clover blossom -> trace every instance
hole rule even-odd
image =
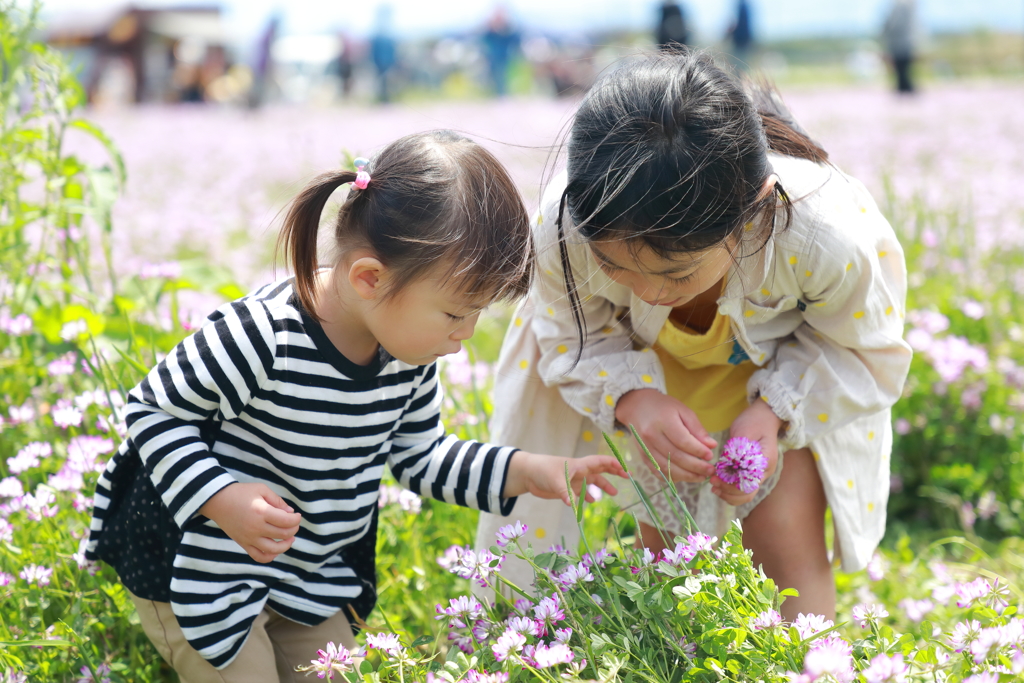
[[[869,579],[873,581],[879,581],[884,578],[887,567],[887,563],[880,553],[876,552],[869,561],[866,569]]]
[[[992,585],[981,576],[972,581],[965,583],[957,583],[955,587],[955,591],[958,597],[957,604],[958,608],[966,608],[973,602],[987,595],[992,592]]]
[[[35,583],[40,586],[44,586],[49,585],[53,570],[41,565],[30,564],[23,568],[19,574],[19,576],[30,584]]]
[[[782,620],[781,615],[773,609],[763,611],[751,620],[751,628],[754,630],[763,630],[773,628],[781,624]]]
[[[694,557],[699,552],[712,550],[717,537],[710,536],[701,532],[687,536],[687,542]]]
[[[98,682],[87,666],[82,666],[79,671],[81,677],[75,683],[111,683],[111,679],[104,675],[110,673],[112,669],[105,663],[100,663],[96,668],[96,674],[101,677]]]
[[[595,553],[587,553],[582,556],[581,560],[584,565],[588,567],[599,566],[597,567],[604,568],[608,562],[615,561],[615,556],[607,550],[602,548]]]
[[[7,459],[7,463],[8,469],[11,474],[19,474],[24,472],[33,467],[38,467],[41,463],[41,458],[49,457],[52,453],[52,447],[49,443],[43,442],[31,442],[19,450],[15,456]]]
[[[679,568],[685,563],[690,561],[694,558],[696,554],[692,547],[687,544],[681,543],[677,543],[674,549],[671,550],[666,548],[662,552],[662,562],[666,563],[673,567]]]
[[[881,619],[889,616],[888,612],[884,606],[876,604],[857,604],[852,611],[852,616],[861,628],[867,628],[868,626]]]
[[[759,442],[743,437],[733,437],[726,442],[721,455],[716,465],[716,472],[719,478],[727,484],[735,485],[743,492],[748,494],[755,492],[759,487],[768,463],[766,456],[764,456]]]
[[[834,626],[834,622],[826,618],[822,615],[799,613],[793,623],[802,641],[817,633],[830,629]]]
[[[565,619],[564,610],[563,612],[557,592],[549,597],[543,598],[533,609],[535,619],[546,627],[545,631],[549,628],[553,628],[554,624]]]
[[[458,552],[458,556],[448,568],[450,572],[463,578],[477,581],[480,586],[487,587],[490,577],[499,572],[504,556],[497,556],[487,550],[482,550],[478,552],[472,550],[467,547]]]
[[[0,480],[0,498],[14,498],[24,496],[24,489],[19,479],[13,476],[9,476]]]
[[[874,657],[867,668],[862,671],[862,675],[867,683],[904,683],[907,679],[908,666],[904,663],[902,654],[897,654],[890,656],[883,654],[879,654]]]
[[[848,683],[854,680],[855,674],[853,667],[852,647],[845,641],[838,637],[832,637],[815,643],[805,656],[804,661],[805,674],[811,676],[811,680],[815,680],[827,674],[841,683]]]
[[[581,582],[587,582],[594,581],[594,577],[587,566],[582,563],[575,565],[570,565],[567,570],[557,577],[558,582],[565,588],[570,588]]]
[[[564,643],[568,643],[568,642],[572,635],[573,631],[574,630],[570,627],[559,629],[555,629],[554,635],[557,642]]]
[[[0,587],[5,587],[13,583],[16,579],[13,575],[0,571]]]
[[[532,654],[532,658],[536,663],[537,668],[550,668],[550,667],[571,662],[574,658],[574,654],[570,648],[565,644],[561,642],[556,642],[548,645],[542,643],[536,647]]]
[[[963,683],[999,683],[999,675],[992,672],[982,672],[984,673],[974,674],[963,680]]]
[[[493,639],[503,631],[500,624],[483,619],[476,620],[471,629],[471,634],[476,641],[482,644]]]
[[[400,644],[398,635],[391,633],[379,633],[375,634],[367,634],[366,639],[368,647],[380,650],[391,656],[397,656],[403,653],[405,648]]]
[[[898,603],[899,607],[903,609],[909,620],[916,623],[922,621],[926,615],[934,609],[934,603],[930,600],[926,599],[916,600],[912,598],[905,598]]]
[[[449,600],[449,606],[446,608],[439,604],[435,608],[437,615],[434,619],[439,620],[449,619],[449,628],[466,628],[470,622],[483,616],[484,612],[483,607],[474,596],[461,596]]]
[[[332,680],[335,673],[343,674],[354,670],[354,661],[351,653],[343,646],[336,646],[334,642],[328,642],[325,649],[318,650],[318,659],[311,661],[311,666],[298,667],[298,670],[307,672],[316,671],[318,678]]]
[[[506,630],[491,647],[497,661],[502,662],[514,653],[521,651],[526,643],[526,638],[522,634],[510,630]]]
[[[972,642],[977,638],[981,628],[980,622],[976,620],[972,620],[969,622],[962,622],[957,624],[949,637],[949,644],[955,652],[960,652],[969,647]]]
[[[529,527],[518,520],[513,524],[507,525],[500,528],[497,533],[497,545],[504,548],[513,541],[524,536]]]
[[[51,411],[50,415],[55,425],[61,428],[66,429],[73,426],[77,427],[81,425],[83,417],[83,413],[69,401],[65,399],[59,399]]]
[[[448,639],[465,654],[473,654],[475,650],[473,638],[467,635],[454,632],[450,632],[448,635]]]

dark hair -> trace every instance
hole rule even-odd
[[[773,170],[766,154],[770,151],[824,163],[828,154],[799,129],[771,85],[744,83],[717,66],[709,54],[683,49],[668,54],[651,54],[627,60],[592,86],[575,114],[568,140],[567,165],[568,177],[557,220],[560,253],[570,304],[583,347],[584,327],[562,226],[566,206],[578,232],[587,240],[621,239],[637,250],[645,246],[661,256],[706,250],[734,235],[745,235],[742,226],[760,218],[761,229],[747,234],[766,240],[771,236],[778,203],[785,215],[783,228],[792,220],[791,202],[778,182],[771,193],[761,191]]]
[[[365,190],[352,188],[340,208],[334,226],[334,244],[341,250],[364,247],[370,249],[382,263],[396,273],[387,295],[392,296],[437,265],[448,268],[444,276],[466,293],[484,295],[490,300],[516,300],[528,292],[532,275],[534,252],[528,217],[521,197],[506,170],[492,154],[474,141],[446,129],[405,136],[381,149],[366,167],[372,178]],[[291,202],[278,241],[295,272],[295,287],[300,301],[310,315],[319,320],[316,311],[317,232],[324,206],[337,187],[356,180],[355,170],[336,170],[319,175]]]

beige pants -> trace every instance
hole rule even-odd
[[[177,673],[182,683],[290,683],[309,680],[305,675],[294,670],[297,665],[306,665],[317,658],[317,650],[323,648],[330,641],[343,645],[351,651],[357,647],[348,619],[340,612],[314,627],[298,624],[265,607],[255,620],[248,639],[236,658],[225,668],[217,670],[194,649],[187,642],[168,603],[142,599],[129,592],[137,610],[144,630],[161,655]]]

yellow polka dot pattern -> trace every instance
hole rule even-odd
[[[805,277],[811,277],[813,273],[812,272],[811,270],[806,270],[805,273]]]
[[[605,396],[606,405],[614,407],[615,403],[614,399],[612,395],[609,394]]]
[[[854,487],[854,482],[852,479],[848,479],[850,480],[847,480],[847,486],[849,489],[853,489]]]
[[[523,322],[521,317],[517,317],[515,320],[515,326],[520,327],[522,326]]]
[[[867,508],[868,512],[873,512],[875,507],[874,503],[872,502],[867,503]]]
[[[598,372],[598,376],[602,378],[607,377],[608,375],[607,371],[603,370],[601,370]]]
[[[789,259],[789,263],[792,265],[796,265],[798,262],[798,258],[795,256],[791,256]]]
[[[557,348],[558,353],[563,354],[567,352],[567,346],[563,344],[564,345],[559,345]]]
[[[829,417],[827,413],[822,413],[818,415],[818,418],[820,422],[824,423],[828,421]]]
[[[646,374],[643,374],[641,378],[644,383],[650,383],[654,380],[653,379],[650,375]]]
[[[542,539],[546,537],[547,534],[545,529],[541,527],[539,527],[535,530],[535,534],[538,539]]]
[[[520,368],[525,370],[529,367],[529,363],[528,360],[524,359],[520,361],[519,366]]]
[[[589,443],[593,441],[594,437],[593,433],[589,430],[585,430],[582,434],[582,440]]]
[[[856,319],[860,319],[864,317],[865,313],[864,311],[858,311],[854,312],[853,317]]]
[[[892,313],[894,309],[892,306],[888,306],[885,312],[887,316],[888,315],[892,314]]]
[[[853,266],[852,262],[847,264],[846,269],[847,272],[851,270]]]
[[[755,313],[755,311],[749,309],[744,312],[744,316],[750,318],[748,317],[752,317]]]
[[[547,314],[550,316],[554,316],[554,310],[552,307],[548,307],[546,310]]]
[[[770,297],[771,293],[767,288],[762,288],[761,290],[761,294],[766,297]]]

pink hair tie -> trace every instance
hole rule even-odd
[[[362,190],[366,188],[371,179],[371,177],[369,173],[363,170],[368,164],[370,160],[360,157],[355,159],[353,163],[357,170],[357,175],[353,184],[358,188]]]

